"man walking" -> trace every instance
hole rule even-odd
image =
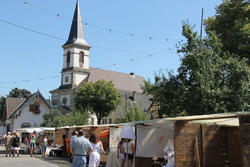
[[[8,132],[6,137],[5,138],[5,142],[6,154],[6,158],[8,155],[8,153],[10,158],[11,154],[11,150],[12,142],[12,137],[10,132]]]
[[[72,157],[73,155],[73,144],[75,141],[78,135],[78,132],[77,131],[73,131],[72,135],[70,139],[70,145],[69,145],[71,156],[71,160],[74,158]]]
[[[72,167],[86,167],[86,155],[91,153],[93,150],[91,143],[83,136],[83,132],[81,129],[79,132],[79,137],[75,139],[73,143],[72,144],[72,148],[73,162]]]

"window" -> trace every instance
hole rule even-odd
[[[84,61],[84,52],[81,51],[79,54],[79,63],[80,67],[83,67]]]
[[[33,110],[38,111],[40,110],[40,109],[39,105],[35,105],[35,109]]]
[[[113,123],[112,122],[112,118],[109,119],[109,124]]]
[[[67,98],[65,96],[63,99],[63,105],[66,105],[67,103]]]
[[[70,52],[68,50],[67,55],[67,56],[66,60],[67,58],[66,62],[67,68],[69,67],[70,63]]]
[[[34,107],[33,113],[36,114],[40,114],[40,104],[35,104],[33,105]]]
[[[69,77],[67,76],[65,76],[65,82],[69,82]]]

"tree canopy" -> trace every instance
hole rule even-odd
[[[31,94],[32,93],[28,90],[24,89],[13,88],[15,89],[12,89],[9,93],[8,97],[13,97],[22,98],[26,98],[30,96]]]
[[[98,120],[98,124],[100,124],[102,118],[107,116],[111,113],[109,112],[116,110],[117,106],[121,103],[121,100],[119,96],[120,95],[118,91],[115,88],[112,82],[107,82],[103,80],[100,80],[95,83],[89,82],[91,83],[84,83],[79,89],[76,95],[74,100],[76,109],[85,110],[87,110],[96,115]]]
[[[166,76],[162,71],[155,75],[155,84],[148,81],[145,84],[144,91],[153,95],[155,99],[160,105],[159,115],[161,116],[165,114],[168,116],[189,115],[206,114],[232,112],[236,112],[245,110],[249,110],[249,102],[250,70],[244,59],[240,60],[235,57],[232,53],[223,51],[223,45],[217,37],[217,36],[212,33],[208,34],[208,36],[202,39],[192,29],[190,25],[183,23],[183,35],[186,39],[186,42],[180,45],[178,52],[181,57],[181,64],[177,71],[176,75],[170,72]]]
[[[133,122],[137,121],[148,120],[150,119],[148,114],[146,113],[137,106],[127,106],[126,112],[123,119],[122,118],[122,122]]]
[[[209,17],[206,21],[205,19],[206,31],[208,33],[215,32],[216,36],[222,41],[223,47],[222,46],[223,51],[230,51],[230,53],[234,53],[234,56],[239,56],[242,58],[246,57],[249,65],[250,63],[250,22],[249,18],[250,16],[250,12],[249,1],[241,0],[223,0],[223,3],[216,7],[216,12],[215,16],[211,17]]]
[[[66,113],[61,112],[63,111],[57,110],[55,111],[51,111],[48,113],[44,114],[43,118],[43,122],[41,125],[41,126],[46,127],[55,127],[70,126],[77,125],[75,126],[82,125],[86,125],[88,124],[88,120],[89,116],[88,112],[77,111],[73,111]]]

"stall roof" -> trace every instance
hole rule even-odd
[[[190,121],[189,123],[203,124],[212,125],[228,126],[239,126],[239,119],[237,118],[228,118],[224,119],[216,119],[202,120],[198,120]]]
[[[185,116],[181,117],[165,118],[158,119],[152,120],[148,120],[133,122],[123,123],[117,124],[113,124],[93,125],[73,126],[70,127],[68,126],[56,128],[56,129],[75,128],[82,128],[101,127],[106,127],[106,126],[110,127],[114,127],[128,125],[135,125],[139,124],[146,125],[156,125],[163,124],[172,123],[175,121],[186,121],[194,123],[213,124],[223,125],[234,126],[239,126],[239,123],[238,118],[243,115],[249,115],[250,117],[250,112],[237,112],[233,113],[224,113],[205,115]]]
[[[24,128],[18,129],[15,131],[20,132],[24,132],[33,133],[35,131],[38,133],[46,131],[54,131],[55,129],[56,128],[48,127],[42,127],[38,128]]]

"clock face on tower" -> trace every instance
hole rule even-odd
[[[67,74],[63,74],[63,85],[71,84],[71,74],[69,73],[65,73]]]

